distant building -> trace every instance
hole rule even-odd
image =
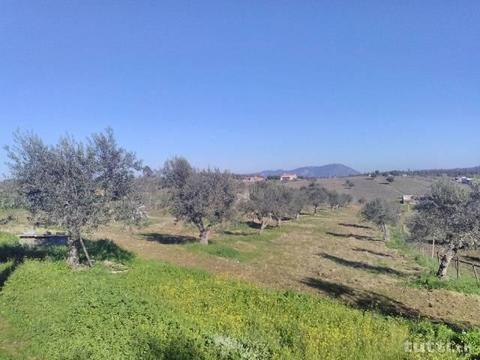
[[[297,179],[299,177],[295,174],[285,173],[281,175],[280,178],[281,181],[292,181]]]
[[[458,183],[465,184],[472,184],[472,180],[473,181],[471,178],[463,176],[459,177],[456,177],[455,179]]]
[[[242,181],[248,183],[253,183],[258,182],[265,181],[265,177],[259,176],[246,176],[248,177],[244,177]]]
[[[415,204],[416,202],[416,197],[413,195],[403,195],[402,198],[402,203],[405,204]]]

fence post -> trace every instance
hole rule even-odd
[[[456,262],[456,276],[458,280],[459,277],[459,259],[457,255]]]
[[[479,281],[478,276],[475,265],[473,265],[473,269],[477,284],[478,286]]]

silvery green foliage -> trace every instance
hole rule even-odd
[[[232,217],[234,213],[234,208],[236,201],[237,186],[231,174],[217,170],[211,170],[193,171],[190,174],[183,182],[183,184],[172,189],[173,193],[171,208],[173,215],[180,219],[187,221],[197,226],[201,233],[213,226]]]
[[[322,187],[314,182],[313,182],[309,184],[309,186],[304,188],[308,199],[308,203],[312,206],[314,207],[314,212],[316,213],[318,207],[323,204],[327,203],[329,199],[328,191],[323,187]]]
[[[105,133],[95,134],[85,143],[80,142],[69,136],[61,138],[56,145],[47,145],[37,136],[31,133],[23,134],[19,133],[15,134],[15,145],[7,150],[11,174],[19,192],[25,201],[25,205],[39,221],[66,229],[72,237],[79,238],[82,233],[93,229],[112,220],[136,220],[140,210],[134,185],[135,172],[140,169],[140,163],[133,154],[118,146],[110,128]]]
[[[480,237],[480,190],[475,186],[471,189],[465,188],[445,178],[433,184],[430,195],[415,207],[415,213],[409,222],[409,226],[411,235],[411,241],[430,242],[433,240],[438,244],[443,244],[456,251],[462,249],[478,245]]]
[[[345,207],[350,204],[352,200],[352,196],[350,194],[340,193],[334,190],[332,191],[327,191],[328,199],[328,203],[332,209],[334,208]]]
[[[0,209],[9,209],[22,208],[24,205],[23,200],[15,190],[15,185],[13,181],[9,180],[0,181]]]
[[[299,215],[308,203],[308,195],[305,190],[306,189],[292,189],[290,190],[291,194],[291,199],[289,209],[289,213],[290,217],[295,217]]]
[[[253,184],[249,192],[249,197],[242,207],[245,212],[254,214],[256,218],[260,221],[271,217],[277,220],[294,217],[302,210],[306,202],[306,196],[304,191],[290,188],[276,182],[268,181]]]
[[[382,226],[391,224],[395,224],[398,220],[399,216],[399,210],[394,204],[390,203],[383,199],[378,198],[373,200],[366,203],[362,208],[361,215],[363,219],[371,222],[378,226]]]
[[[177,156],[171,159],[170,159],[165,162],[164,167],[161,172],[162,179],[165,186],[172,189],[178,189],[182,187],[186,182],[188,178],[192,175],[194,171],[191,165],[185,158]]]

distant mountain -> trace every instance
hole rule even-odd
[[[275,170],[267,170],[257,173],[262,176],[278,176],[284,173],[294,173],[299,176],[306,177],[342,177],[361,174],[359,172],[349,167],[342,164],[330,164],[322,166],[312,166],[302,167],[290,170],[285,170],[281,169]]]

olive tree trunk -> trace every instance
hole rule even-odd
[[[261,219],[260,230],[259,232],[262,233],[265,229],[267,226],[267,220],[265,219]]]
[[[318,214],[317,213],[318,206],[316,205],[314,205],[314,215]]]
[[[386,224],[382,224],[382,228],[384,235],[384,240],[385,242],[389,241],[390,237],[388,225]]]
[[[208,242],[210,231],[209,229],[202,229],[200,232],[200,243],[203,245],[208,245]]]
[[[448,268],[451,261],[456,254],[457,253],[457,249],[453,248],[449,248],[448,250],[441,258],[438,270],[436,276],[439,278],[444,278],[447,274]]]
[[[282,222],[282,221],[281,217],[277,217],[275,218],[276,222],[276,226],[279,227],[281,226]]]
[[[70,236],[68,239],[68,244],[67,259],[66,261],[68,265],[72,268],[78,268],[80,264],[80,261],[78,251],[78,245],[79,241],[78,238]]]

